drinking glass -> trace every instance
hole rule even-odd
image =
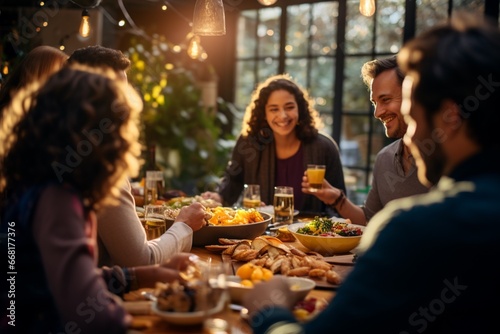
[[[276,186],[274,189],[274,224],[280,225],[285,224],[290,224],[293,222],[294,204],[293,188],[286,186]]]
[[[212,263],[211,259],[208,261],[200,261],[198,264],[201,270],[201,279],[202,287],[197,291],[201,294],[198,296],[201,308],[203,310],[205,319],[209,318],[223,310],[227,306],[229,299],[227,288],[226,274],[228,271],[226,263]]]
[[[309,164],[307,166],[307,175],[309,183],[310,186],[308,190],[312,192],[316,192],[321,189],[325,174],[325,165],[321,165]]]
[[[244,186],[243,199],[243,207],[248,209],[251,208],[255,208],[259,207],[261,202],[260,191],[260,186],[257,184],[245,184]]]
[[[146,231],[146,235],[148,240],[156,239],[166,232],[166,222],[164,214],[166,208],[162,205],[148,205],[145,207],[144,218],[144,227]]]

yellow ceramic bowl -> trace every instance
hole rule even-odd
[[[326,256],[347,253],[356,247],[359,243],[361,236],[342,236],[332,237],[314,236],[297,233],[297,230],[308,223],[303,222],[295,223],[288,226],[288,230],[297,238],[302,245],[311,250]],[[352,224],[352,226],[361,228],[363,231],[364,226]]]

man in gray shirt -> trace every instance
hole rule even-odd
[[[377,155],[374,165],[372,187],[363,206],[358,206],[351,202],[340,189],[335,188],[326,181],[324,181],[322,190],[312,193],[308,191],[309,185],[307,176],[303,176],[302,191],[306,193],[313,194],[325,203],[332,206],[342,217],[349,218],[354,224],[366,225],[373,215],[379,211],[391,200],[427,192],[428,188],[421,184],[418,179],[415,162],[408,148],[404,145],[402,138],[406,132],[407,126],[400,111],[402,100],[402,83],[404,78],[397,65],[396,56],[390,58],[370,61],[364,64],[361,71],[364,83],[370,88],[370,99],[374,106],[374,117],[383,123],[386,131],[386,137],[398,139],[382,149]]]

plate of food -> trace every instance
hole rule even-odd
[[[323,260],[323,256],[318,253],[306,253],[296,248],[293,244],[285,243],[275,237],[265,235],[257,237],[252,240],[245,239],[244,240],[219,238],[219,245],[208,245],[204,247],[208,250],[221,253],[222,261],[231,265],[232,269],[232,274],[238,274],[243,266],[246,271],[246,269],[258,266],[268,269],[275,275],[293,276],[307,278],[313,280],[318,288],[333,289],[338,288],[343,280],[352,269],[352,266],[334,265]]]
[[[225,279],[220,279],[222,273],[216,270],[216,267],[210,263],[200,263],[190,266],[188,270],[181,272],[181,276],[186,280],[165,283],[157,282],[154,292],[147,296],[153,301],[151,308],[152,312],[170,323],[178,325],[193,325],[201,323],[209,317],[224,310],[227,298]]]

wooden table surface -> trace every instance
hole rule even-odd
[[[144,333],[205,333],[202,325],[186,326],[173,325],[168,323],[159,316],[150,313],[146,314],[143,313],[148,313],[147,303],[140,294],[141,291],[134,291],[125,296],[125,306],[133,315],[132,329]],[[214,318],[220,318],[227,321],[230,329],[228,332],[233,334],[246,333],[252,333],[251,329],[247,322],[241,318],[239,312],[233,311],[228,307],[221,312],[211,317]],[[194,247],[191,252],[197,255],[203,260],[212,259],[212,263],[218,263],[222,262],[222,258],[220,254],[210,252],[201,247]],[[319,298],[324,298],[329,302],[335,294],[335,290],[329,289],[322,289],[316,288],[311,291],[308,296]],[[350,266],[335,265],[337,269],[343,270]],[[305,249],[298,242],[292,243],[295,247]]]

